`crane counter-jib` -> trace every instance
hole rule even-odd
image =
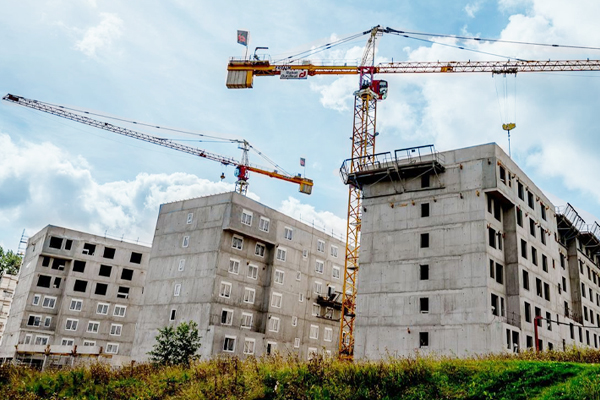
[[[511,73],[565,71],[600,71],[600,60],[510,60],[508,61],[461,61],[399,62],[383,63],[370,68],[375,73],[392,73],[396,74],[409,73],[471,73],[475,72],[490,73]],[[254,76],[279,76],[283,79],[304,79],[309,76],[320,75],[352,75],[359,74],[364,67],[341,65],[315,65],[309,61],[293,64],[272,64],[268,61],[236,60],[231,60],[228,65],[227,88],[252,88]]]

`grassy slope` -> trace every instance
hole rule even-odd
[[[320,360],[301,362],[293,358],[274,358],[259,360],[220,359],[196,364],[188,368],[172,367],[154,367],[147,364],[113,370],[101,365],[94,365],[90,367],[42,373],[23,368],[0,367],[0,399],[51,399],[68,398],[91,399],[215,399],[219,398],[268,399],[518,399],[600,399],[600,365],[595,364],[600,360],[600,352],[574,350],[564,353],[522,354],[517,357],[497,356],[466,360],[422,358],[390,359],[384,362],[367,362],[351,364]]]

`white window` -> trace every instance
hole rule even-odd
[[[32,339],[32,335],[30,334],[26,334],[24,339],[23,344],[27,345],[31,343]]]
[[[56,297],[45,296],[43,302],[42,307],[45,308],[53,309],[55,307],[56,301]]]
[[[244,342],[244,348],[243,353],[249,355],[250,355],[254,354],[255,350],[255,339],[250,338],[246,338]]]
[[[234,311],[230,309],[224,309],[226,308],[222,309],[221,318],[221,324],[224,325],[232,325],[233,315]]]
[[[320,314],[321,309],[320,305],[316,304],[313,303],[312,310],[312,315],[315,316],[319,316]]]
[[[82,305],[83,301],[78,299],[72,299],[70,305],[69,310],[74,311],[81,311],[82,309]]]
[[[232,248],[239,249],[237,250],[242,250],[243,248],[243,238],[238,236],[233,236],[232,239]]]
[[[115,336],[121,336],[123,324],[111,324],[110,333],[110,335]]]
[[[340,278],[341,268],[338,266],[333,266],[332,269],[332,276],[334,279],[338,279]]]
[[[271,317],[269,320],[269,331],[274,332],[279,332],[280,320],[279,318],[271,316]]]
[[[256,281],[258,274],[258,267],[254,265],[249,265],[248,268],[248,278],[255,279]]]
[[[235,350],[235,345],[236,337],[230,336],[225,336],[223,348],[224,353],[225,352],[234,352]]]
[[[266,246],[260,243],[257,243],[255,249],[255,255],[262,257],[264,257],[266,248]]]
[[[190,224],[193,222],[193,213],[188,213],[187,218],[187,222],[185,223]]]
[[[98,303],[96,312],[97,314],[106,315],[108,314],[109,306],[109,304],[107,303]]]
[[[275,270],[275,274],[274,279],[275,283],[279,284],[283,284],[284,282],[284,271],[280,270]]]
[[[333,338],[333,332],[332,328],[326,328],[324,329],[324,333],[323,340],[326,341],[331,342]]]
[[[309,347],[307,351],[307,356],[308,360],[310,360],[317,356],[318,356],[318,350],[315,348]]]
[[[279,247],[277,250],[277,254],[276,256],[277,260],[284,261],[285,263],[286,259],[286,249]]]
[[[83,342],[83,346],[87,346],[89,347],[97,345],[95,341],[85,340]]]
[[[249,329],[252,327],[253,321],[253,314],[249,313],[242,313],[242,317],[241,328]]]
[[[323,253],[324,253],[325,247],[325,242],[321,240],[318,240],[317,245],[317,251]]]
[[[240,261],[235,259],[230,259],[229,267],[228,272],[234,274],[239,274],[239,271]]]
[[[65,330],[76,331],[78,326],[78,320],[76,319],[67,319],[66,322],[65,326]]]
[[[281,308],[282,304],[282,294],[278,293],[273,293],[272,296],[271,306],[277,308]]]
[[[107,343],[106,348],[106,353],[111,354],[116,354],[118,353],[119,345],[120,344],[112,343]]]
[[[295,338],[294,343],[294,348],[299,348],[300,346],[300,338]]]
[[[301,271],[297,271],[296,274],[296,280],[299,281],[301,280],[302,275]]]
[[[253,213],[252,212],[247,210],[243,210],[241,218],[241,223],[245,225],[251,226],[252,224]]]
[[[293,327],[297,326],[298,319],[297,316],[292,316],[292,326],[295,326]]]
[[[181,284],[175,284],[174,289],[174,295],[175,297],[180,296],[181,290]]]
[[[269,232],[270,220],[267,218],[261,216],[260,218],[259,225],[259,230],[266,232]]]
[[[63,338],[61,341],[61,345],[64,346],[73,346],[74,344],[74,339],[68,338]]]
[[[300,292],[299,295],[299,302],[304,302],[304,293]]]
[[[52,317],[48,316],[46,316],[44,322],[44,327],[50,327],[52,319]]]
[[[303,250],[303,258],[307,258],[308,256],[308,250],[304,249],[306,250]]]
[[[318,281],[317,280],[314,284],[314,293],[317,294],[321,294],[322,290],[322,283]]]
[[[310,332],[309,337],[312,339],[318,339],[319,333],[319,326],[315,325],[311,325],[310,328]]]
[[[35,294],[33,297],[32,301],[32,305],[36,306],[40,304],[41,296],[41,294]]]
[[[182,245],[183,248],[187,248],[189,245],[189,236],[184,236],[183,240]]]
[[[331,245],[330,248],[330,252],[331,256],[337,258],[338,256],[338,247],[333,245]]]
[[[100,322],[96,321],[89,321],[88,323],[87,332],[92,333],[97,333],[99,332],[99,328]]]
[[[49,341],[49,337],[47,336],[36,336],[35,339],[34,344],[37,345],[47,345]]]
[[[183,271],[185,267],[185,259],[181,259],[179,260],[178,271]]]
[[[28,319],[27,325],[30,326],[39,326],[41,325],[42,317],[41,315],[30,315]]]
[[[243,300],[245,303],[254,304],[255,298],[255,289],[253,288],[245,287]]]
[[[113,316],[121,317],[125,317],[126,311],[127,306],[119,305],[115,305],[114,309]]]
[[[227,282],[221,282],[219,296],[221,297],[228,298],[231,296],[232,284]]]
[[[288,240],[292,240],[293,238],[293,229],[289,227],[285,227],[284,230],[284,238]]]
[[[315,271],[320,274],[323,274],[324,268],[324,262],[319,260],[316,260],[315,267]]]

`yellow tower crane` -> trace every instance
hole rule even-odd
[[[241,161],[228,157],[208,152],[194,147],[181,144],[171,140],[150,135],[94,119],[82,114],[89,114],[88,112],[70,109],[65,107],[26,98],[8,93],[2,99],[8,102],[47,113],[97,128],[141,140],[161,146],[218,162],[225,166],[232,165],[236,167],[235,173],[236,179],[236,192],[246,195],[248,187],[249,171],[289,182],[298,184],[300,193],[312,194],[313,181],[300,175],[295,176],[282,171],[280,167],[276,170],[272,170],[250,164],[248,158],[248,153],[252,146],[245,140],[228,140],[239,144],[242,154]],[[263,156],[267,160],[275,165],[272,161]]]
[[[362,60],[361,65],[318,65],[304,59],[285,60],[274,64],[267,60],[247,59],[231,59],[228,64],[227,87],[233,89],[252,88],[254,76],[278,76],[282,79],[301,79],[317,75],[359,75],[359,87],[355,92],[354,115],[351,154],[351,158],[345,162],[347,168],[346,173],[358,171],[372,161],[375,151],[377,102],[386,98],[388,86],[386,81],[374,79],[375,74],[438,73],[450,74],[466,73],[514,74],[521,72],[600,71],[600,60],[585,60],[537,61],[523,60],[491,61],[391,62],[375,65],[374,61],[376,38],[384,33],[405,34],[401,31],[377,26],[359,34],[369,36]],[[348,182],[349,190],[344,278],[342,297],[342,310],[339,340],[339,358],[352,361],[354,354],[354,325],[356,312],[357,281],[359,262],[361,219],[361,193],[359,188]],[[502,129],[509,130],[515,127],[508,125]],[[326,49],[332,46],[328,43]]]

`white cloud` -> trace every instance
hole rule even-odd
[[[481,5],[482,1],[480,0],[481,1],[476,1],[472,3],[466,5],[464,9],[467,14],[470,18],[474,18],[476,13],[480,10]]]
[[[330,84],[320,85],[311,81],[310,86],[311,90],[321,93],[320,103],[326,108],[332,109],[341,112],[349,110],[352,108],[353,100],[353,91],[356,90],[357,84],[357,80],[356,76],[347,76],[349,77],[338,78]]]
[[[109,13],[100,13],[101,19],[102,19],[98,26],[91,27],[85,31],[83,38],[76,43],[75,47],[89,57],[94,57],[97,50],[108,47],[112,44],[113,41],[121,36],[123,21],[117,15]]]
[[[86,160],[69,154],[50,143],[35,144],[30,142],[14,143],[9,135],[0,133],[0,225],[5,229],[20,233],[20,229],[26,228],[28,234],[33,234],[48,224],[62,226],[102,235],[106,230],[108,235],[151,242],[160,204],[234,190],[234,184],[219,182],[212,182],[187,173],[159,174],[140,173],[133,180],[102,183],[97,182]],[[256,195],[250,194],[250,198],[258,199]]]
[[[533,1],[531,0],[499,0],[498,3],[498,8],[502,11],[504,11],[509,12],[517,9],[521,7],[526,7],[532,5]]]
[[[302,203],[298,200],[290,196],[286,201],[285,199],[277,210],[291,217],[299,220],[318,229],[334,236],[339,239],[346,236],[346,220],[337,216],[329,211],[317,211],[314,206]]]

